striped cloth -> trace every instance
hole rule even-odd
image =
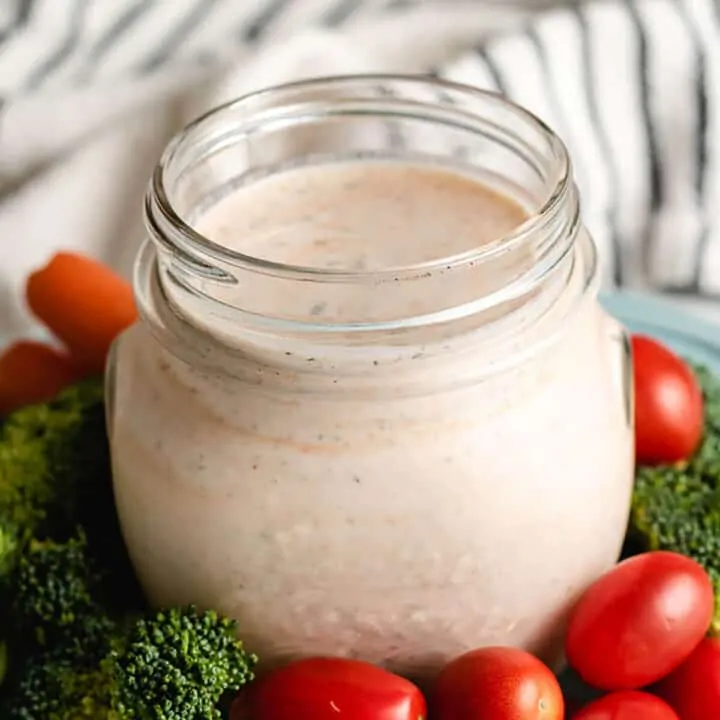
[[[183,68],[210,67],[257,51],[258,47],[285,40],[308,27],[355,28],[368,23],[375,27],[384,22],[419,15],[423,31],[430,32],[434,27],[417,11],[429,11],[427,18],[443,14],[463,13],[463,18],[480,17],[480,23],[470,20],[470,28],[482,27],[492,15],[512,16],[513,0],[502,0],[503,9],[474,11],[482,1],[474,0],[4,0],[0,4],[0,97],[64,87],[78,83],[105,83],[126,76]],[[554,4],[552,0],[525,0],[525,4],[536,8]],[[443,31],[441,21],[434,31]]]
[[[454,79],[499,90],[536,113],[558,132],[569,148],[583,200],[583,215],[603,252],[607,283],[720,298],[720,3],[716,0],[639,0],[635,2],[596,3],[539,17],[521,32],[488,43],[451,66],[446,74]]]
[[[570,3],[540,12],[541,2],[487,4],[474,0],[5,0],[0,5],[0,236],[0,282],[8,287],[8,312],[0,314],[0,332],[23,332],[30,322],[16,297],[23,274],[60,246],[93,252],[126,273],[142,233],[139,208],[145,180],[165,141],[188,119],[215,103],[263,85],[317,75],[352,72],[433,72],[462,82],[499,91],[534,111],[560,134],[572,153],[587,225],[598,241],[604,263],[605,284],[720,299],[720,0],[598,0],[586,4]]]

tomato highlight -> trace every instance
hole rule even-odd
[[[631,339],[633,355],[635,402],[635,433],[637,462],[644,465],[671,464],[688,459],[697,448],[702,438],[704,419],[703,398],[700,386],[694,373],[687,363],[665,346],[652,338],[635,334]]]
[[[441,672],[434,686],[431,699],[431,720],[564,720],[564,701],[560,687],[552,671],[533,655],[517,649],[500,647],[492,647],[471,651],[450,662]]]
[[[693,560],[677,553],[658,551],[632,557],[620,563],[594,583],[581,598],[572,613],[566,638],[566,654],[569,663],[587,684],[603,690],[630,690],[642,688],[659,680],[679,666],[691,654],[708,630],[714,611],[714,594],[711,580],[703,568]]]
[[[231,709],[230,720],[364,720],[425,720],[427,716],[426,702],[420,690],[411,682],[397,675],[365,662],[340,658],[312,658],[291,663],[270,673],[247,688],[235,701]]]

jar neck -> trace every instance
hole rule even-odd
[[[578,199],[566,150],[558,138],[533,116],[495,95],[436,80],[372,76],[310,81],[257,93],[211,112],[188,127],[168,147],[155,173],[146,197],[145,216],[150,237],[137,262],[138,305],[149,320],[160,323],[156,304],[164,304],[178,318],[225,345],[247,348],[247,338],[301,338],[303,343],[346,347],[391,345],[436,345],[521,312],[521,321],[512,324],[514,334],[538,320],[567,293],[577,272],[575,250],[579,227]],[[232,190],[297,166],[372,161],[415,163],[470,175],[502,192],[527,210],[527,220],[505,236],[485,245],[433,261],[359,271],[287,264],[252,256],[219,244],[197,232],[197,219]],[[353,296],[352,313],[321,319],[312,310],[327,291]],[[583,266],[584,280],[571,288],[579,297],[586,292],[596,274],[593,250]]]

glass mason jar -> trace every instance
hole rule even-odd
[[[141,320],[116,343],[108,372],[109,421],[117,507],[131,558],[150,600],[158,605],[196,603],[237,617],[240,635],[268,666],[298,656],[326,654],[366,659],[414,677],[429,676],[451,657],[473,647],[497,644],[525,647],[552,663],[559,658],[566,614],[580,592],[618,559],[627,523],[634,459],[628,344],[622,330],[597,304],[597,251],[579,219],[578,197],[564,145],[533,115],[493,94],[427,78],[371,76],[310,81],[259,92],[219,108],[193,123],[171,142],[152,178],[145,207],[149,238],[138,255],[135,282]],[[525,208],[526,220],[495,241],[442,257],[443,233],[438,233],[436,259],[417,261],[410,244],[399,246],[397,230],[377,231],[402,262],[370,269],[286,263],[226,246],[198,232],[199,219],[223,198],[295,168],[378,162],[411,163],[470,175]],[[440,204],[432,210],[440,227],[451,221]],[[317,311],[331,299],[335,314]]]

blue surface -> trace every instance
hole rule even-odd
[[[685,310],[681,310],[674,306],[671,301],[658,299],[639,293],[630,293],[624,292],[604,295],[601,299],[606,309],[633,332],[639,332],[653,336],[671,346],[678,353],[705,365],[720,374],[720,327],[700,319]]]

